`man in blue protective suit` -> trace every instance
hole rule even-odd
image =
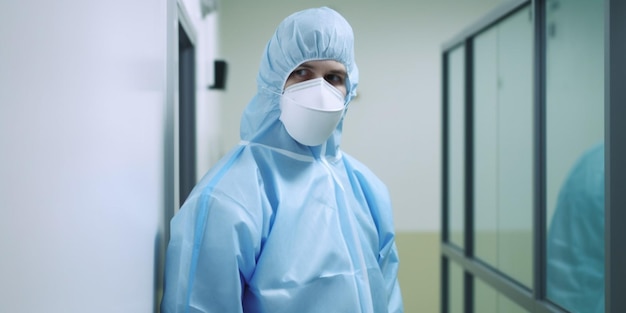
[[[330,312],[402,312],[402,301],[397,279],[398,261],[389,194],[384,184],[361,163],[339,149],[342,125],[347,105],[356,93],[358,70],[354,60],[353,33],[347,21],[334,10],[325,7],[293,13],[280,24],[265,49],[257,79],[258,91],[245,110],[241,122],[241,142],[224,157],[197,185],[171,223],[171,238],[167,251],[164,295],[161,312],[269,312],[273,313]]]

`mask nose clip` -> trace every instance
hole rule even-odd
[[[301,105],[306,106],[312,109],[333,111],[342,109],[344,105],[344,97],[342,92],[331,84],[326,81],[322,76],[318,78],[312,79],[294,84],[284,89],[283,96],[288,97],[305,92],[318,101],[309,100],[311,101],[298,101]],[[341,106],[337,106],[337,99],[343,104]]]

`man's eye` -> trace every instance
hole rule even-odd
[[[307,69],[298,69],[294,71],[293,74],[298,77],[304,77],[308,75],[309,74],[309,70]]]
[[[344,84],[344,79],[342,76],[334,74],[330,74],[325,76],[325,80],[331,84],[337,86],[335,85],[340,85]]]

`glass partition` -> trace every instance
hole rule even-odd
[[[442,54],[444,63],[443,100],[443,174],[442,228],[446,230],[441,243],[442,267],[442,312],[556,312],[626,313],[624,265],[626,257],[622,244],[626,222],[626,167],[622,162],[626,157],[626,87],[626,40],[626,0],[507,0],[444,44]]]
[[[547,251],[547,298],[571,312],[591,313],[604,312],[604,104],[604,0],[579,0],[559,1],[547,1],[546,12],[546,169]]]
[[[477,35],[474,41],[473,65],[474,93],[474,173],[475,255],[482,260],[528,287],[532,288],[532,281],[533,171],[534,166],[533,123],[534,116],[533,103],[533,54],[532,17],[530,7],[525,7],[496,25]]]

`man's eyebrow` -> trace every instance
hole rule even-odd
[[[345,70],[341,70],[337,69],[338,70],[332,70],[328,72],[335,74],[347,75],[347,72]]]
[[[313,66],[308,64],[302,64],[298,66],[297,65],[296,69],[302,68],[313,69]]]

